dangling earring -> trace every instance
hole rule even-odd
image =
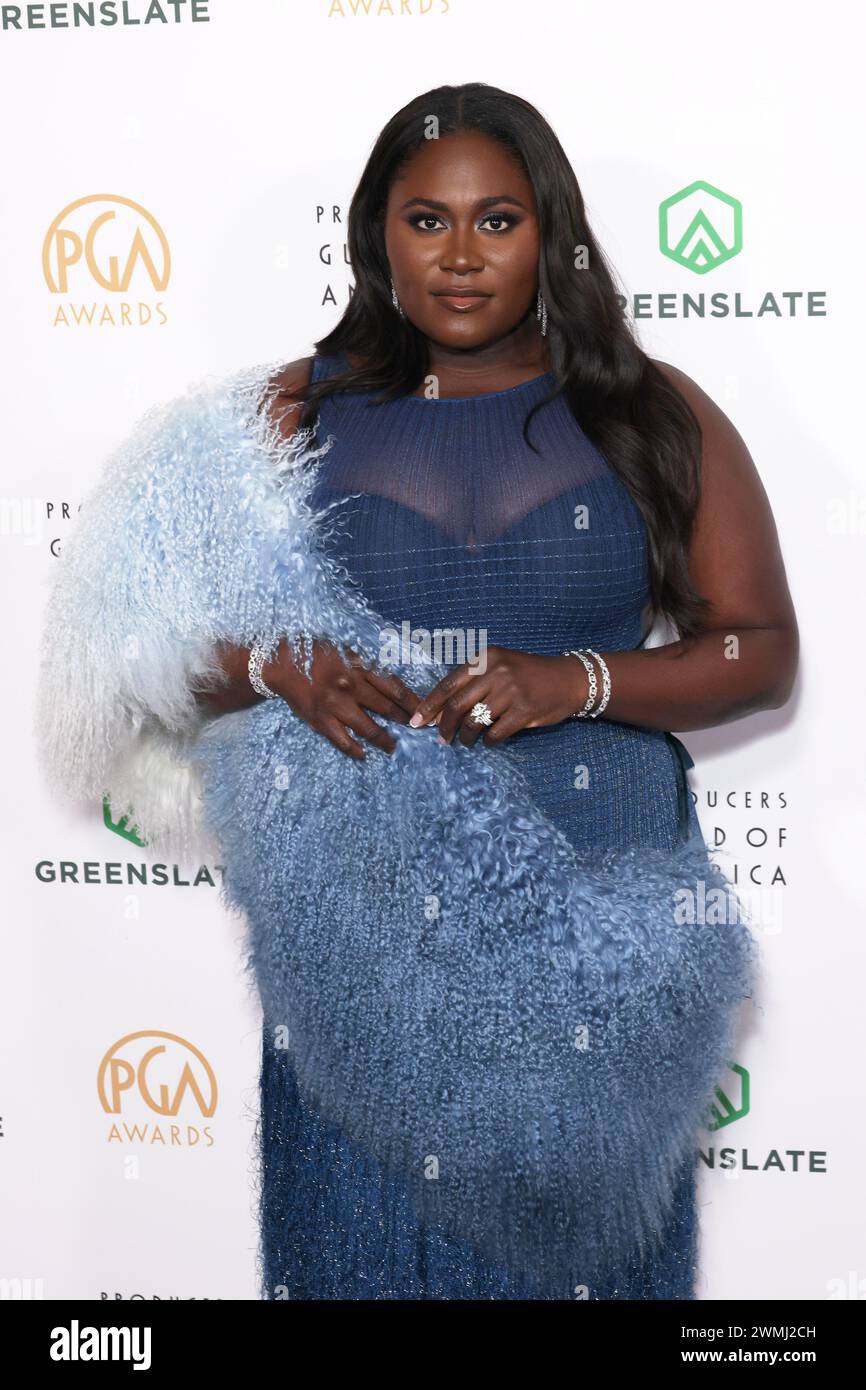
[[[391,280],[391,291],[392,303],[399,314],[401,318],[405,318],[405,314],[399,302],[394,283],[393,278]]]
[[[539,288],[537,299],[536,317],[541,321],[541,332],[542,336],[546,336],[547,332],[547,308]]]

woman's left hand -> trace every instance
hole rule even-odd
[[[557,724],[585,705],[588,691],[587,675],[582,663],[571,655],[544,656],[495,646],[486,647],[486,669],[479,675],[477,663],[464,663],[454,668],[421,700],[409,723],[415,727],[438,720],[440,738],[450,743],[456,731],[462,744],[471,746],[481,734],[486,745],[496,745],[520,730]],[[489,725],[480,724],[469,716],[477,702],[489,706],[493,722]]]

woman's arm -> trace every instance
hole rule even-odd
[[[727,416],[691,378],[667,364],[659,363],[693,408],[703,431],[701,496],[689,550],[689,569],[694,586],[710,601],[705,628],[697,638],[632,651],[602,652],[611,676],[611,696],[601,718],[664,730],[690,730],[728,722],[760,709],[780,707],[790,696],[798,661],[798,630],[770,505],[747,446]],[[459,726],[462,743],[474,743],[483,728],[468,717],[476,700],[488,702],[497,717],[482,738],[491,746],[521,729],[555,724],[586,705],[588,678],[582,663],[573,656],[548,657],[496,648],[488,651],[488,671],[480,678],[466,665],[453,669],[419,704],[413,723],[438,722],[442,736],[449,742]]]
[[[692,407],[703,433],[701,498],[689,553],[689,568],[694,585],[713,605],[707,613],[708,627],[696,638],[638,651],[602,653],[611,673],[611,697],[603,717],[623,722],[684,731],[728,722],[760,709],[781,707],[789,698],[797,669],[799,642],[797,623],[769,501],[746,445],[729,418],[690,377],[668,364],[658,362]],[[577,692],[585,690],[582,664],[573,659],[582,675],[575,675]]]

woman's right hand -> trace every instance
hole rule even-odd
[[[351,730],[370,743],[391,753],[397,745],[394,737],[370,716],[370,710],[406,725],[420,702],[420,697],[396,676],[382,674],[366,667],[358,654],[346,648],[348,666],[338,649],[328,642],[314,641],[309,678],[295,661],[291,645],[283,638],[271,659],[263,664],[261,675],[266,685],[284,699],[296,714],[348,756],[363,759],[366,755],[364,748],[348,731]]]
[[[371,710],[407,725],[421,698],[397,678],[366,669],[357,654],[347,651],[349,666],[332,643],[314,641],[310,678],[295,662],[290,642],[282,640],[270,661],[264,663],[261,674],[266,684],[289,704],[294,712],[346,754],[359,759],[366,756],[363,746],[347,732],[351,730],[363,739],[391,753],[397,741],[367,713]],[[286,440],[290,440],[300,424],[300,407],[303,391],[311,380],[312,357],[291,362],[269,382],[261,403],[272,423]],[[249,648],[221,644],[220,661],[227,675],[226,683],[214,689],[194,692],[199,705],[213,715],[247,708],[264,698],[256,693],[249,680],[248,668]]]

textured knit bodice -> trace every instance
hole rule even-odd
[[[408,395],[384,404],[372,404],[373,394],[338,393],[320,403],[318,441],[331,440],[311,497],[315,506],[329,506],[329,548],[387,625],[433,642],[446,629],[458,635],[452,646],[440,645],[453,665],[487,645],[558,655],[566,648],[591,647],[603,653],[637,647],[643,639],[648,592],[647,532],[640,511],[602,454],[579,427],[561,394],[544,403],[529,425],[530,448],[521,434],[528,409],[552,391],[552,372],[514,387],[478,396],[432,399]],[[554,726],[520,731],[507,744],[520,757],[537,800],[576,844],[643,844],[672,845],[684,810],[679,760],[670,735],[604,720],[568,720]],[[315,357],[313,380],[345,370],[345,357]]]

